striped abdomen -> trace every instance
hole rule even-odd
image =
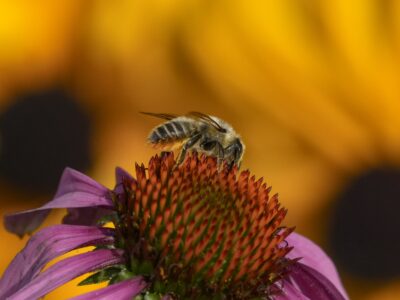
[[[165,142],[182,139],[190,136],[194,129],[193,124],[187,121],[172,120],[162,124],[153,129],[153,130],[150,134],[148,139],[150,143],[157,144],[155,143]]]

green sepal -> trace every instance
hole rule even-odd
[[[78,282],[78,286],[88,285],[93,284],[95,284],[111,280],[121,272],[125,267],[121,265],[122,266],[113,266],[102,270],[91,275],[79,283]]]
[[[151,293],[146,293],[144,297],[144,300],[160,300],[161,298],[159,294]]]
[[[153,284],[153,286],[152,290],[156,292],[161,294],[165,294],[167,290],[166,291],[166,286],[162,281],[158,280],[156,280]]]
[[[115,245],[111,244],[107,245],[107,244],[103,245],[97,245],[93,251],[99,250],[102,249],[115,249]]]
[[[138,270],[139,274],[144,275],[152,275],[152,274],[154,270],[153,265],[151,261],[143,261],[139,266]]]
[[[154,270],[153,265],[151,261],[140,261],[134,258],[132,258],[131,261],[131,269],[133,274],[138,275],[152,275]]]
[[[123,269],[117,274],[109,281],[109,285],[120,282],[124,281],[133,277],[134,275],[134,274],[125,268],[126,269]]]
[[[110,214],[103,216],[97,220],[97,225],[102,226],[110,222],[115,223],[119,220],[119,218],[117,212],[111,212]]]
[[[148,293],[148,292],[144,295],[139,295],[133,298],[133,300],[160,300],[161,298],[162,297],[158,294],[154,293]]]
[[[184,282],[178,281],[169,281],[166,285],[166,292],[173,293],[179,295],[185,295],[187,291],[187,287]]]

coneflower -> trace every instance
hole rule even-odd
[[[88,284],[108,281],[107,287],[79,296],[73,299],[190,299],[348,299],[333,264],[320,248],[282,224],[287,211],[281,207],[277,195],[270,195],[271,189],[261,179],[257,180],[247,171],[238,172],[237,168],[220,170],[215,159],[195,154],[188,156],[184,163],[177,167],[172,153],[161,157],[155,156],[150,160],[148,167],[136,165],[136,179],[118,167],[116,171],[116,185],[113,190],[109,190],[86,176],[72,169],[66,169],[54,199],[40,208],[5,217],[5,224],[8,230],[21,236],[36,230],[52,208],[68,208],[68,213],[61,224],[45,228],[33,235],[25,247],[12,261],[0,281],[0,299],[37,299],[76,277],[94,272],[80,284]],[[49,261],[72,250],[90,245],[95,246],[95,250],[67,258],[42,271]],[[105,227],[110,221],[114,225]]]

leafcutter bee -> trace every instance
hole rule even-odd
[[[170,114],[142,112],[144,114],[159,118],[166,120],[165,122],[155,127],[150,133],[148,137],[148,142],[165,150],[170,151],[178,149],[180,150],[177,160],[178,164],[182,163],[188,151],[195,151],[199,153],[203,153],[217,158],[218,166],[225,161],[231,169],[235,165],[240,166],[243,156],[245,148],[240,136],[234,130],[231,125],[217,117],[198,112],[191,112],[182,116]]]

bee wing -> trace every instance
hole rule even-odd
[[[225,133],[226,131],[226,129],[222,127],[213,119],[208,115],[200,112],[190,112],[189,111],[188,116],[193,118],[198,119],[209,124],[215,128],[217,131]]]
[[[178,117],[178,115],[169,114],[165,113],[158,113],[144,112],[140,112],[140,113],[151,116],[167,120],[171,120]]]

